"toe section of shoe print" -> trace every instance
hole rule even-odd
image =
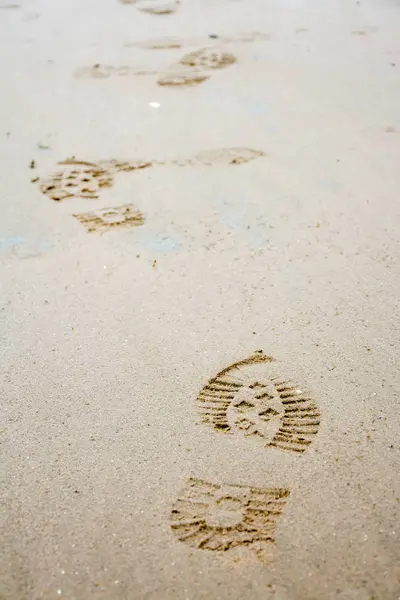
[[[305,392],[294,384],[278,376],[275,359],[261,352],[257,352],[251,356],[230,366],[219,373],[200,391],[197,401],[203,422],[208,423],[217,430],[240,437],[257,439],[266,447],[273,447],[298,453],[302,453],[309,447],[317,433],[320,423],[320,413],[313,399]]]
[[[139,11],[145,13],[153,15],[169,15],[175,13],[179,7],[179,3],[175,2],[174,3],[164,4],[155,4],[151,6],[142,5],[138,5],[137,7]]]
[[[180,63],[186,66],[215,70],[216,69],[223,69],[237,62],[236,57],[232,54],[213,47],[196,50],[185,55],[181,58]]]
[[[88,212],[75,214],[73,216],[79,220],[86,228],[89,233],[94,232],[102,233],[117,228],[127,228],[136,227],[144,224],[144,215],[136,208],[131,203],[119,206],[106,208]]]
[[[91,162],[74,159],[67,159],[58,163],[56,171],[43,178],[36,178],[32,181],[38,184],[40,189],[44,195],[57,202],[62,201],[68,198],[81,198],[98,199],[102,188],[113,186],[115,175],[119,172],[125,172],[145,168],[151,166],[151,162],[141,161],[121,161],[113,159],[107,161]]]
[[[249,486],[230,484],[218,484],[195,478],[189,478],[172,508],[170,522],[172,530],[179,540],[193,547],[213,551],[226,551],[234,547],[254,545],[258,547],[260,543],[274,544],[275,540],[275,534],[277,522],[283,511],[290,493],[288,489],[276,488],[254,488]]]
[[[39,181],[40,190],[51,199],[55,201],[61,201],[67,198],[77,197],[88,198],[98,198],[101,188],[113,186],[113,174],[105,168],[90,162],[70,160],[59,164],[59,169],[50,175],[49,177]]]

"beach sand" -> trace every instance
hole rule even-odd
[[[100,600],[396,600],[399,596],[399,326],[400,2],[393,0],[183,0],[179,2],[92,0],[3,0],[0,6],[1,114],[0,238],[1,322],[1,489],[0,600]],[[272,356],[276,361],[243,365],[210,385],[223,419],[230,418],[235,395],[219,390],[242,385],[251,369],[265,368],[265,386],[255,373],[252,382],[270,390],[269,367],[313,401],[316,433],[294,449],[268,445],[268,439],[206,417],[199,392],[224,369],[250,357]],[[282,387],[271,423],[281,423]],[[254,388],[245,385],[240,392],[249,399]]]

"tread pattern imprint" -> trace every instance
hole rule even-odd
[[[189,478],[172,508],[171,515],[171,527],[174,533],[179,540],[193,547],[206,550],[217,551],[225,551],[238,546],[249,546],[257,543],[260,552],[263,545],[271,545],[275,540],[276,521],[282,513],[289,495],[289,490],[280,488],[256,488],[242,485],[218,484],[195,478]]]
[[[46,178],[35,178],[31,180],[34,183],[38,182],[41,192],[51,199],[58,202],[70,198],[79,198],[98,199],[102,188],[111,187],[114,183],[115,174],[119,172],[127,172],[152,166],[150,162],[140,161],[135,161],[127,162],[114,160],[102,161],[96,163],[78,160],[71,158],[58,163],[59,169]]]
[[[105,232],[117,228],[127,228],[139,226],[144,224],[144,215],[131,204],[127,204],[119,206],[101,209],[83,213],[74,214],[73,216],[79,220],[86,228],[89,233],[94,232]]]
[[[245,438],[256,438],[267,447],[273,447],[298,453],[302,453],[309,447],[318,431],[320,423],[320,413],[313,399],[305,392],[292,383],[277,375],[274,368],[275,359],[259,352],[230,366],[219,373],[200,391],[197,400],[203,422],[208,423],[217,430]]]
[[[172,68],[169,73],[162,75],[157,82],[159,86],[190,86],[197,85],[209,79],[213,71],[223,69],[232,65],[238,61],[233,54],[226,52],[214,47],[207,47],[186,54],[180,59],[179,63]]]
[[[320,420],[320,413],[315,403],[306,392],[280,376],[275,359],[259,350],[247,358],[231,365],[212,378],[199,394],[197,400],[202,420],[222,432],[236,435],[244,440],[249,437],[258,440],[266,447],[272,447],[301,454],[309,447],[318,431]],[[284,510],[290,491],[285,488],[257,488],[250,486],[212,482],[190,477],[171,509],[170,524],[173,532],[180,541],[198,549],[217,551],[226,551],[239,546],[252,547],[262,562],[270,562],[277,523]]]

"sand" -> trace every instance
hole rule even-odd
[[[5,600],[97,599],[122,600],[322,600],[394,600],[400,597],[398,389],[399,302],[400,6],[396,0],[248,0],[194,0],[124,3],[113,0],[15,0],[15,4],[0,4],[1,116],[0,239],[1,299],[1,490],[0,599]],[[303,453],[266,445],[264,439],[203,421],[198,393],[222,370],[259,350],[272,357],[277,374],[309,393],[321,421]],[[172,525],[186,516],[179,499],[189,493],[189,505],[208,489],[199,510],[215,507],[202,532],[214,531],[213,551],[189,525],[186,541]],[[57,202],[43,192],[56,171],[73,184],[72,194]],[[232,548],[250,502],[259,497],[254,527],[245,544]],[[287,490],[278,516],[273,517],[267,494],[254,489]],[[103,224],[126,213],[126,204],[139,216],[133,222],[111,228]],[[272,518],[275,542],[255,543]],[[86,185],[83,168],[56,164],[68,158],[89,162]],[[186,55],[211,46],[198,58],[182,61]],[[145,169],[122,169],[123,160],[131,166],[151,162]],[[227,512],[216,514],[220,499]]]

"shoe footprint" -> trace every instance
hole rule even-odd
[[[292,383],[281,378],[274,367],[275,359],[260,352],[225,369],[212,378],[199,394],[197,401],[204,422],[210,423],[217,430],[244,438],[251,437],[257,439],[267,447],[274,447],[285,450],[302,453],[309,447],[318,431],[320,420],[320,413],[315,403],[308,394]]]
[[[139,11],[145,13],[153,15],[166,15],[175,13],[178,9],[180,4],[180,0],[175,0],[171,2],[167,2],[165,3],[159,0],[118,0],[122,4],[134,4]]]
[[[255,546],[260,558],[268,553],[269,546],[275,542],[276,523],[282,513],[290,493],[288,489],[276,488],[254,488],[249,486],[228,484],[218,484],[195,478],[189,478],[171,509],[171,528],[179,540],[193,547],[214,551],[225,551],[240,546]]]
[[[228,67],[237,62],[236,57],[232,54],[221,50],[215,47],[208,47],[185,54],[180,60],[179,63],[168,72],[160,77],[157,81],[158,85],[167,87],[184,86],[191,86],[199,84],[210,78],[212,71],[223,69]]]
[[[320,420],[320,413],[314,401],[294,384],[283,379],[277,371],[275,359],[258,350],[248,358],[233,364],[220,372],[207,383],[199,393],[197,401],[203,422],[210,424],[217,431],[236,436],[242,440],[249,438],[255,439],[265,446],[301,454],[307,450],[318,431]],[[274,543],[277,523],[282,514],[290,493],[289,489],[279,488],[254,488],[249,486],[210,482],[190,477],[172,507],[170,523],[173,532],[180,541],[200,549],[219,551],[225,551],[238,546],[252,547],[261,560],[269,555],[269,550]]]

